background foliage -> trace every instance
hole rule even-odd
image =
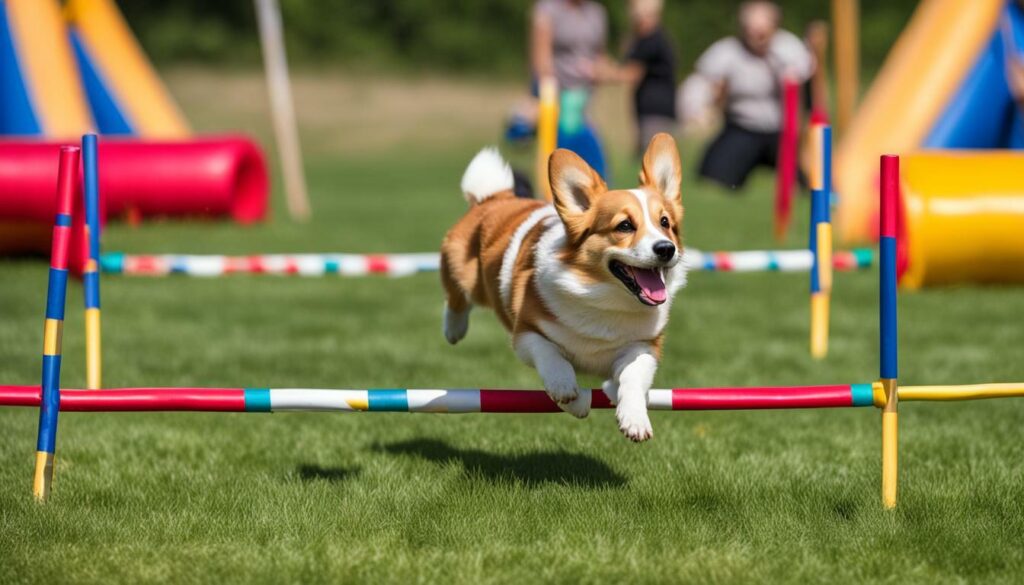
[[[301,65],[340,64],[368,69],[378,67],[505,74],[522,72],[530,0],[280,0],[285,22],[288,47],[292,61]],[[252,1],[212,2],[205,0],[133,0],[119,3],[150,54],[157,62],[255,63],[259,58],[254,11]],[[688,68],[704,48],[718,38],[733,31],[737,0],[666,0],[665,26],[676,41],[683,67]],[[864,68],[870,72],[876,69],[917,3],[913,0],[862,0],[862,39]],[[791,0],[783,2],[787,27],[799,33],[811,19],[830,17],[828,0]],[[626,0],[601,0],[610,10],[614,48],[628,31]]]

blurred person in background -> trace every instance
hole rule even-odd
[[[560,97],[559,110],[558,147],[573,150],[607,181],[607,171],[604,151],[599,137],[587,113],[590,98],[601,72],[610,67],[607,52],[608,18],[604,6],[592,0],[540,0],[534,6],[531,20],[530,43],[530,59],[535,95],[537,82],[546,77],[553,77],[557,80]]]
[[[681,129],[684,135],[696,138],[707,138],[718,129],[721,116],[721,108],[714,102],[717,98],[715,86],[706,79],[695,73],[690,73],[679,86],[676,93],[677,110],[680,121]]]
[[[654,135],[663,132],[675,135],[677,128],[676,101],[675,93],[677,60],[675,50],[661,24],[663,0],[629,0],[629,11],[632,33],[625,55],[624,65],[620,67],[611,66],[600,70],[597,77],[603,81],[615,81],[629,83],[634,88],[634,108],[637,140],[636,153],[641,156]]]
[[[829,26],[827,22],[822,20],[813,20],[806,26],[804,41],[816,64],[807,82],[804,86],[804,104],[806,111],[810,112],[810,124],[818,123],[825,124],[829,122],[828,106],[829,102],[829,90],[824,68],[816,65],[823,62],[827,55],[829,40]]]
[[[739,10],[739,36],[721,39],[709,47],[698,60],[695,67],[698,80],[687,82],[703,87],[703,91],[694,91],[693,95],[709,97],[724,111],[724,126],[707,148],[699,168],[699,175],[729,188],[742,187],[753,169],[760,165],[775,167],[777,163],[779,135],[782,123],[782,80],[788,77],[802,83],[809,79],[815,68],[813,56],[800,38],[780,28],[782,11],[774,2],[755,0],[742,3]],[[684,109],[699,111],[702,104],[684,104]]]

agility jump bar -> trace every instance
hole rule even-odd
[[[702,252],[695,250],[687,250],[684,255],[684,259],[690,271],[735,272],[807,272],[811,270],[814,262],[814,255],[811,250],[803,249],[796,250],[717,252]],[[832,263],[834,271],[856,271],[870,268],[874,261],[874,252],[870,249],[863,248],[846,251],[833,252]]]
[[[359,389],[341,390],[319,389],[219,388],[125,388],[98,390],[60,390],[60,411],[101,412],[192,411],[207,412],[277,412],[300,411],[466,413],[555,413],[561,410],[543,391],[499,389]],[[885,390],[880,382],[857,384],[816,386],[668,389],[651,389],[648,396],[648,407],[652,410],[696,411],[703,410],[758,410],[886,406]],[[1024,384],[980,384],[956,386],[905,386],[898,389],[900,401],[952,401],[995,398],[1024,397]],[[39,386],[0,386],[0,407],[39,407],[41,394]],[[590,394],[592,409],[611,409],[612,404],[600,389],[582,391]]]
[[[162,276],[178,274],[200,277],[216,277],[234,274],[253,274],[315,276],[337,275],[344,276],[386,275],[395,277],[439,270],[440,258],[438,253],[385,254],[278,254],[237,256],[168,254],[162,255],[131,255],[115,252],[102,254],[100,265],[104,273],[146,276]]]
[[[279,254],[236,256],[168,254],[162,255],[135,255],[113,252],[101,254],[100,265],[103,273],[143,276],[164,276],[176,274],[204,277],[216,277],[234,274],[254,274],[312,276],[340,275],[345,276],[385,275],[395,277],[437,271],[441,261],[437,253],[382,254]],[[813,265],[813,253],[808,250],[709,252],[686,249],[683,260],[691,271],[734,272],[808,272]],[[833,258],[834,269],[838,271],[851,271],[869,268],[873,263],[873,251],[869,249],[836,252]]]
[[[61,410],[100,412],[176,411],[244,412],[331,411],[470,413],[555,413],[561,411],[544,391],[500,389],[352,389],[348,390],[243,388],[126,388],[99,390],[60,390]],[[872,384],[815,386],[676,389],[652,389],[648,396],[648,406],[653,410],[717,410],[814,408],[871,406],[874,402]],[[0,406],[38,406],[40,394],[39,386],[0,386]],[[590,395],[593,409],[615,408],[603,392],[595,389],[582,391]]]

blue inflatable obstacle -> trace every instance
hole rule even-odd
[[[1011,92],[1008,80],[1012,59],[1024,63],[1024,55],[1018,49],[1024,45],[1024,12],[1018,3],[1009,1],[1000,17],[999,24],[960,87],[953,96],[922,145],[926,148],[965,149],[994,148],[1024,149],[1024,119],[1021,107]]]

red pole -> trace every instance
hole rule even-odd
[[[797,174],[800,115],[799,108],[799,84],[795,79],[787,77],[783,80],[782,125],[780,132],[777,162],[775,214],[775,236],[778,241],[785,240],[792,212],[794,190]]]

